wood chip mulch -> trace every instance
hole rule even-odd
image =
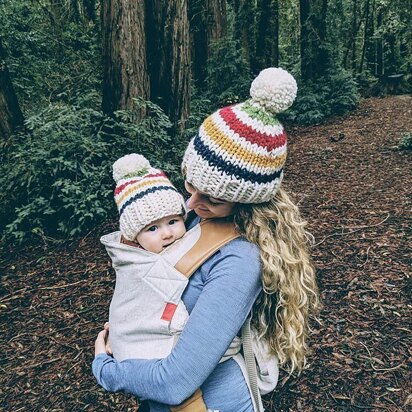
[[[289,129],[289,155],[284,182],[297,200],[315,238],[313,253],[317,268],[323,307],[310,342],[312,351],[309,367],[298,377],[289,377],[283,371],[277,390],[264,398],[267,411],[412,411],[411,361],[412,357],[411,290],[411,267],[412,153],[400,150],[397,146],[403,132],[412,132],[412,96],[394,96],[381,99],[374,98],[363,100],[358,109],[345,118],[335,118],[323,125]],[[91,372],[94,340],[106,319],[114,281],[108,258],[98,239],[100,235],[114,229],[114,224],[108,223],[82,239],[58,246],[47,240],[41,245],[16,248],[4,247],[0,257],[1,277],[0,300],[0,411],[137,411],[137,401],[131,396],[107,393],[98,387]]]

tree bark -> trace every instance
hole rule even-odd
[[[261,0],[260,5],[260,14],[256,50],[256,60],[258,69],[261,70],[267,67],[277,67],[279,64],[279,11],[278,0]]]
[[[23,125],[23,116],[13,87],[8,69],[5,60],[5,52],[2,46],[0,38],[0,138],[3,140],[11,135],[19,126]]]
[[[235,16],[235,37],[240,40],[240,44],[243,56],[251,69],[255,74],[258,70],[256,63],[256,0],[236,0],[234,4]]]
[[[148,100],[150,95],[150,90],[146,52],[146,27],[144,1],[128,0],[101,0],[101,13],[103,48],[103,90],[102,109],[108,115],[119,109],[132,109],[134,105],[133,99],[139,97]],[[142,108],[137,114],[138,119],[145,114]]]
[[[362,73],[366,54],[367,45],[369,40],[370,20],[370,0],[366,0],[364,17],[365,15],[364,28],[364,32],[362,49],[361,58],[359,66],[359,73]]]
[[[327,0],[300,0],[300,35],[301,57],[301,74],[303,80],[315,80],[325,75],[328,64],[327,43],[326,35],[327,31],[326,23],[327,5]]]
[[[210,56],[211,48],[213,47],[213,43],[221,39],[226,35],[227,29],[227,17],[226,0],[207,0],[203,2],[199,1],[189,2],[190,28],[190,32],[192,37],[191,46],[193,77],[197,86],[201,88],[205,85],[207,63]]]
[[[378,77],[382,76],[384,73],[384,52],[383,37],[381,33],[376,39],[376,69],[376,73]],[[383,8],[381,5],[377,12],[377,32],[382,27],[383,21]]]
[[[147,31],[148,41],[148,51],[150,78],[151,99],[161,107],[169,117],[174,126],[174,131],[182,130],[189,114],[190,94],[190,48],[189,27],[187,7],[187,0],[170,0],[166,2],[159,0],[153,0],[148,3],[147,15],[148,19]]]
[[[359,26],[358,28],[358,5],[357,0],[352,0],[352,8],[353,12],[352,21],[352,37],[351,64],[352,70],[356,70],[356,64],[357,46],[357,42],[356,40],[358,32],[360,28],[361,21],[360,19]]]
[[[83,4],[83,10],[84,14],[89,21],[95,22],[96,18],[96,1],[94,0],[83,0],[82,6]]]
[[[78,0],[70,0],[69,3],[69,17],[70,21],[77,23],[80,21],[80,17],[79,6]]]

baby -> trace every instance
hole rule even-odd
[[[162,171],[152,168],[146,158],[138,154],[129,154],[117,160],[113,165],[113,177],[116,182],[115,199],[120,215],[120,230],[122,234],[122,243],[138,246],[152,253],[158,253],[184,235],[186,231],[184,220],[186,213],[185,201]]]
[[[115,358],[119,361],[130,358],[159,358],[167,356],[176,341],[188,318],[188,314],[180,297],[189,280],[173,267],[180,255],[173,260],[175,249],[167,248],[185,235],[186,208],[183,196],[179,193],[162,171],[151,167],[147,159],[140,154],[129,154],[117,160],[113,165],[113,177],[116,182],[114,196],[119,212],[120,231],[103,236],[101,240],[112,260],[112,265],[116,272],[116,285],[110,307],[109,316],[111,349]],[[187,238],[180,243],[192,243]],[[185,248],[178,253],[184,253]]]

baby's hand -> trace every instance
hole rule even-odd
[[[95,357],[99,354],[107,354],[111,355],[112,353],[110,346],[110,345],[107,340],[108,340],[109,329],[109,325],[110,324],[106,323],[103,330],[98,333],[95,343]]]

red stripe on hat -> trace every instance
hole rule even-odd
[[[133,184],[142,180],[143,179],[138,179],[140,180],[131,180],[123,184],[118,187],[116,187],[114,194],[116,195],[120,193],[123,189],[129,185]],[[167,176],[162,172],[155,174],[151,174],[143,176],[142,176],[144,179],[154,177],[158,177],[163,176],[167,178]]]
[[[167,303],[163,312],[161,319],[167,321],[171,321],[175,312],[177,308],[177,305],[172,303]]]
[[[229,128],[243,138],[250,142],[266,148],[269,151],[283,146],[286,142],[286,134],[284,131],[279,135],[274,136],[264,133],[260,132],[252,127],[243,123],[240,119],[238,119],[231,106],[220,109],[219,114]]]

